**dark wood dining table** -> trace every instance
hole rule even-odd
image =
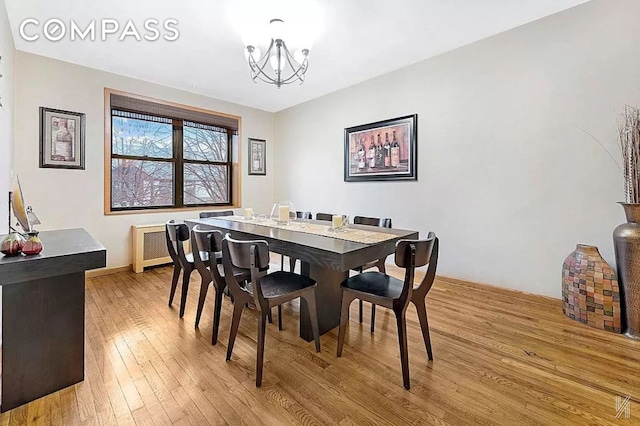
[[[389,234],[393,237],[384,241],[370,244],[354,242],[338,238],[313,234],[296,230],[270,227],[259,224],[226,219],[221,217],[186,220],[185,222],[191,230],[197,224],[206,229],[218,229],[224,234],[229,233],[233,238],[248,240],[258,239],[268,241],[270,251],[301,260],[301,274],[311,277],[318,283],[316,295],[320,334],[324,334],[339,325],[342,292],[339,285],[349,276],[349,271],[376,259],[383,259],[395,251],[395,243],[401,239],[418,239],[418,231],[384,228],[362,225],[349,225],[350,228]],[[308,342],[313,340],[307,305],[301,300],[300,309],[300,336]],[[316,224],[329,225],[325,221],[308,221]]]

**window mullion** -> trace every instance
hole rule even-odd
[[[184,207],[184,170],[183,147],[183,131],[182,120],[173,120],[173,144],[175,167],[174,176],[175,186],[174,184],[175,196],[175,201],[176,207]]]
[[[233,132],[227,131],[227,196],[228,200],[227,201],[231,204],[233,200],[232,190],[233,186],[232,156],[233,154],[232,150],[233,144]]]

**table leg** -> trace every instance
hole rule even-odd
[[[338,326],[340,317],[342,291],[340,285],[349,275],[348,271],[343,272],[321,267],[305,262],[301,262],[301,274],[312,278],[317,281],[316,297],[316,301],[320,334],[323,334]],[[300,337],[307,341],[313,341],[313,336],[308,313],[308,308],[305,301],[301,299],[300,308]]]
[[[2,397],[1,412],[6,411],[81,381],[84,379],[84,342],[85,276],[84,271],[71,274],[51,277],[2,286]]]

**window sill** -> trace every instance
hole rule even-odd
[[[208,206],[194,207],[174,208],[152,209],[133,210],[115,211],[105,210],[104,215],[106,216],[127,215],[144,214],[167,213],[177,213],[191,211],[219,211],[237,209],[242,207],[239,205],[230,205],[228,206]]]

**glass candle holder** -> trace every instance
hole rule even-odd
[[[274,221],[280,225],[288,225],[292,221],[296,220],[296,210],[294,205],[290,200],[286,200],[274,204],[272,208],[270,218]]]

